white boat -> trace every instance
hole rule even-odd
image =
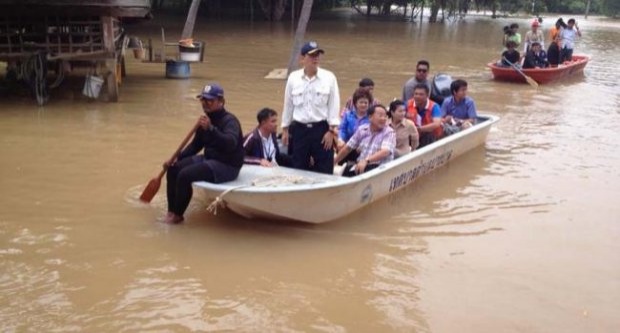
[[[204,182],[195,182],[193,186],[205,192],[208,200],[212,201],[210,210],[221,205],[246,218],[258,218],[301,221],[311,223],[323,223],[343,217],[412,183],[417,179],[472,149],[484,143],[491,127],[500,118],[487,115],[478,117],[478,122],[475,126],[447,137],[360,175],[351,178],[280,167],[271,168],[244,164],[237,179],[228,183],[216,184]]]

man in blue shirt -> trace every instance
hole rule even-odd
[[[477,116],[476,107],[473,99],[467,96],[467,81],[459,79],[452,82],[451,85],[451,90],[452,96],[447,98],[441,106],[442,125],[444,130],[444,135],[450,135],[472,126],[476,123]]]

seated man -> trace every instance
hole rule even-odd
[[[439,139],[443,136],[443,130],[441,124],[441,113],[439,105],[429,99],[429,88],[424,84],[417,84],[413,90],[413,97],[407,102],[406,113],[406,117],[412,121],[413,121],[417,128],[419,135],[419,148],[429,144]]]
[[[442,105],[441,110],[443,131],[446,135],[450,135],[472,126],[476,123],[477,115],[475,104],[472,98],[467,96],[467,81],[458,79],[452,82],[451,87],[452,96],[447,98]]]
[[[516,42],[510,40],[506,42],[506,46],[507,50],[506,50],[502,53],[501,58],[500,66],[507,67],[512,67],[511,63],[514,65],[519,65],[520,57],[520,53],[516,50],[516,46],[517,46]]]
[[[547,55],[545,51],[541,49],[541,44],[536,41],[531,43],[530,50],[526,54],[523,65],[523,68],[543,68],[548,67],[549,63],[547,60]]]
[[[257,113],[258,127],[243,138],[243,147],[245,154],[244,163],[251,164],[257,164],[268,167],[277,166],[290,166],[290,160],[289,156],[281,154],[276,136],[278,121],[277,112],[268,108],[264,108]]]
[[[347,164],[342,175],[348,177],[360,174],[371,170],[377,167],[381,164],[393,160],[396,141],[394,130],[388,124],[387,111],[385,107],[381,105],[371,106],[368,111],[369,123],[360,126],[355,133],[347,143],[344,148],[340,150],[335,158],[334,163],[336,164],[342,160],[353,150],[357,150],[359,154],[356,164]]]

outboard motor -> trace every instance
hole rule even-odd
[[[431,99],[440,105],[442,104],[444,99],[451,96],[450,86],[453,80],[451,76],[448,74],[441,73],[437,73],[432,80]]]

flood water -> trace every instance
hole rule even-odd
[[[145,64],[129,58],[119,103],[91,102],[80,95],[80,87],[55,91],[49,104],[38,108],[34,100],[21,95],[1,97],[0,113],[0,331],[41,332],[229,331],[243,332],[620,332],[620,133],[620,57],[620,23],[593,18],[579,22],[584,35],[575,51],[593,56],[583,75],[535,90],[528,85],[494,82],[484,64],[498,56],[502,27],[511,21],[476,17],[442,25],[358,19],[354,16],[340,20],[317,20],[309,25],[308,38],[316,39],[326,51],[322,64],[337,75],[343,100],[351,94],[362,76],[374,78],[376,97],[387,102],[400,95],[402,84],[414,74],[415,62],[422,57],[431,61],[431,73],[445,72],[468,81],[470,93],[481,112],[500,116],[485,145],[455,160],[394,195],[338,221],[318,226],[259,220],[245,220],[226,212],[214,216],[205,211],[206,201],[198,196],[193,200],[183,225],[170,226],[155,222],[165,211],[164,187],[150,206],[136,204],[136,198],[183,138],[201,112],[194,97],[206,82],[220,82],[225,89],[228,109],[238,115],[246,132],[254,128],[256,111],[265,106],[281,111],[285,81],[262,79],[271,69],[286,67],[291,45],[290,23],[198,22],[196,36],[207,41],[206,62],[192,66],[190,80],[165,80],[163,64]],[[162,23],[168,36],[179,36],[183,19],[161,18],[155,22],[129,27],[130,32],[158,40]],[[517,19],[523,35],[529,20]],[[555,16],[544,21],[545,35]],[[321,207],[299,203],[310,212]]]

